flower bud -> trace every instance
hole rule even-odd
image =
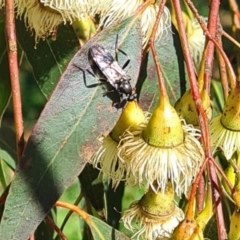
[[[225,105],[223,111],[223,113],[220,120],[223,126],[228,129],[234,131],[240,131],[240,88],[238,85],[236,88],[231,91],[228,97]]]
[[[172,147],[177,146],[183,142],[184,138],[184,136],[181,121],[175,109],[170,105],[168,101],[162,101],[160,105],[155,109],[146,127],[143,132],[143,137],[146,142],[151,145],[157,147]]]
[[[198,115],[196,107],[192,97],[191,91],[189,90],[186,92],[185,92],[181,99],[176,103],[175,108],[178,113],[181,117],[185,119],[188,124],[192,124],[194,126],[199,126],[198,119]],[[209,96],[205,90],[202,90],[200,93],[201,98],[204,110],[206,111],[207,117],[210,120],[212,116],[212,111],[210,103],[210,99]]]
[[[136,101],[130,101],[132,102],[128,102],[125,108],[123,109],[122,113],[113,129],[110,134],[111,137],[117,142],[119,142],[119,137],[123,134],[126,129],[131,128],[132,130],[136,129],[136,127],[142,123],[145,123],[146,119],[142,109],[140,107]]]

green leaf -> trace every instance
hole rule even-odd
[[[87,164],[84,169],[81,173],[79,177],[84,193],[87,197],[87,199],[100,215],[104,215],[104,213],[107,213],[107,223],[114,228],[118,229],[119,225],[119,221],[121,216],[120,211],[121,213],[122,200],[124,188],[124,184],[122,181],[116,189],[112,189],[112,184],[110,181],[109,185],[104,187],[102,180],[101,182],[101,177],[99,177],[99,170],[95,169],[91,165]],[[105,211],[103,210],[104,206],[104,191],[105,193]]]
[[[174,28],[170,32],[159,41],[155,42],[155,46],[160,64],[162,68],[165,84],[171,104],[174,105],[177,100],[181,97],[186,90],[188,85],[186,81],[187,77],[186,76],[183,57],[179,39],[178,34]],[[151,51],[150,50],[143,61],[140,75],[140,79],[138,84],[140,89],[141,86],[140,104],[145,110],[154,109],[159,102],[159,89],[158,80],[157,76],[156,69]]]
[[[107,223],[113,227],[117,229],[119,229],[119,222],[121,217],[122,207],[122,202],[124,191],[125,186],[124,182],[120,182],[120,183],[116,189],[113,189],[112,186],[112,182],[110,182],[106,191],[106,197],[107,215]]]
[[[79,48],[79,41],[75,33],[70,25],[59,25],[57,32],[57,39],[55,40],[48,38],[44,41],[39,41],[37,44],[30,31],[26,30],[24,22],[20,20],[16,20],[17,38],[19,43],[21,47],[25,53],[29,62],[32,67],[33,73],[36,80],[42,92],[47,99],[49,98],[59,79],[67,65],[73,56]]]
[[[9,153],[4,150],[0,149],[0,159],[5,162],[8,166],[9,167],[13,170],[15,170],[16,166],[15,158],[14,160]]]
[[[97,169],[92,167],[92,165],[86,164],[85,168],[84,169],[79,176],[79,179],[82,186],[82,190],[87,197],[91,204],[98,212],[103,210],[104,206],[103,195],[104,197],[104,187],[102,181],[98,180],[100,181],[96,182],[96,178],[97,180],[99,176],[99,170]]]
[[[17,156],[16,144],[16,140],[14,131],[10,128],[6,127],[2,127],[1,129],[0,127],[0,158],[13,170],[15,170],[16,166]]]
[[[97,218],[94,217],[89,215],[89,217],[92,222],[92,223],[88,225],[90,227],[93,237],[94,240],[115,240],[119,239],[124,240],[131,240],[127,236],[117,230],[116,230],[105,223]]]
[[[9,184],[10,183],[13,176],[13,172],[7,165],[3,160],[3,159],[0,158],[0,194],[2,194]]]
[[[211,239],[216,239],[216,236],[218,236],[217,225],[216,219],[216,215],[213,215],[213,216],[209,221],[206,226],[204,232],[204,237]]]
[[[0,23],[0,124],[6,108],[8,105],[11,95],[11,87],[9,71],[8,57],[7,52],[7,48],[5,38],[5,23],[6,22],[2,21]]]
[[[213,79],[212,78],[211,85],[211,96],[214,96],[213,101],[213,117],[219,116],[223,111],[224,103],[225,103],[224,100],[223,88],[222,87],[221,82],[217,81]]]
[[[54,235],[54,231],[47,223],[43,221],[38,227],[34,235],[35,239],[36,240],[52,240]]]
[[[102,96],[103,92],[101,86],[93,87],[87,87],[92,80],[97,81],[92,75],[87,72],[85,82],[83,78],[83,72],[78,69],[87,70],[90,66],[88,58],[89,47],[96,42],[109,49],[112,45],[114,51],[117,34],[122,51],[127,53],[130,60],[130,70],[126,70],[132,78],[132,83],[136,82],[139,71],[141,59],[141,41],[138,21],[133,24],[129,27],[132,17],[116,26],[103,30],[86,44],[82,48],[70,62],[39,118],[28,141],[7,198],[0,228],[0,234],[1,238],[6,240],[11,239],[25,240],[30,236],[63,192],[77,177],[83,169],[87,162],[98,147],[97,136],[108,133],[113,126],[121,112],[111,106],[111,102],[108,98]],[[121,57],[119,53],[120,64],[124,62],[125,55]],[[132,41],[127,41],[126,35]]]

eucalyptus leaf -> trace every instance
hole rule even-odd
[[[33,74],[37,83],[41,90],[44,96],[48,99],[50,96],[64,70],[71,59],[76,52],[79,48],[79,41],[73,30],[72,26],[68,25],[60,25],[57,30],[57,39],[48,38],[43,41],[36,42],[31,32],[26,29],[24,21],[17,19],[16,21],[17,39],[29,62],[32,67]]]
[[[96,42],[108,49],[114,54],[117,38],[122,51],[126,52],[130,61],[130,67],[128,73],[132,79],[132,83],[136,82],[140,68],[141,58],[141,41],[138,20],[131,24],[133,18],[129,18],[120,24],[111,27],[102,31],[83,46],[70,62],[67,68],[61,77],[56,87],[33,129],[32,133],[27,143],[18,167],[7,198],[0,228],[0,234],[1,238],[6,240],[11,239],[26,240],[31,235],[63,192],[77,177],[81,172],[99,145],[97,137],[110,131],[121,112],[112,106],[112,101],[107,97],[103,97],[102,84],[98,84],[94,87],[88,87],[91,81],[100,82],[87,71],[91,66],[88,58],[89,48]],[[125,62],[126,55],[119,55],[119,64]],[[126,35],[132,41],[127,41]]]
[[[94,217],[89,215],[89,217],[91,220],[92,224],[87,225],[90,227],[93,237],[94,240],[115,240],[119,239],[124,240],[130,240],[130,238],[125,235],[117,230],[116,230],[105,223],[97,218]]]

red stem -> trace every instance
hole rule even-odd
[[[203,163],[197,176],[192,186],[188,202],[188,206],[186,212],[186,219],[194,219],[195,214],[194,209],[195,198],[198,186],[198,182],[199,183],[204,171],[205,171],[207,162],[208,162],[208,159],[206,158]]]
[[[5,29],[6,31],[6,39],[8,46],[9,69],[10,73],[10,78],[12,90],[13,109],[15,126],[18,155],[18,160],[20,159],[24,146],[24,131],[22,115],[21,94],[20,90],[19,75],[18,67],[17,50],[17,46],[15,26],[14,5],[14,0],[7,0],[5,1],[6,23]]]
[[[45,219],[46,223],[47,223],[54,229],[58,236],[61,240],[67,240],[67,238],[63,233],[54,222],[49,216],[46,216]]]
[[[65,202],[57,201],[55,204],[55,206],[60,207],[66,208],[76,213],[89,225],[93,224],[92,223],[91,219],[89,218],[88,214],[79,207],[72,204],[67,203]]]
[[[195,101],[196,106],[199,112],[199,120],[203,138],[203,142],[205,146],[206,159],[212,159],[210,144],[208,123],[205,112],[202,109],[202,105],[198,89],[196,82],[196,78],[193,72],[193,65],[192,60],[189,56],[189,51],[185,32],[182,18],[180,5],[178,1],[174,0],[175,4],[175,8],[178,25],[180,32],[180,38],[182,46],[184,50],[184,55],[190,79],[190,82],[192,93],[193,98]],[[225,226],[223,216],[222,208],[216,172],[214,167],[211,162],[209,165],[210,176],[213,190],[213,194],[215,202],[216,215],[218,226],[218,239],[221,240],[227,239],[226,234]],[[199,22],[204,30],[204,31],[211,41],[215,42],[214,43],[225,58],[225,54],[219,45],[209,32],[205,26],[202,20],[200,19],[196,9],[190,0],[185,0],[188,5],[198,19]],[[215,4],[219,4],[219,0],[211,1],[210,17],[212,13],[213,14],[212,18],[216,18],[214,21],[216,27],[217,20],[218,14],[218,5],[216,8]],[[192,188],[190,200],[195,194],[196,188]],[[210,79],[211,75],[211,71],[204,76]],[[213,23],[210,24],[210,20],[209,19],[209,23],[212,31],[214,27]],[[208,61],[212,58],[208,52],[208,58],[207,56]],[[197,184],[200,178],[199,177],[195,182]],[[213,63],[209,62],[207,63],[211,65]],[[214,31],[216,34],[216,29]],[[212,45],[208,45],[208,47]],[[231,74],[230,79],[232,75]]]
[[[179,0],[172,0],[173,6],[176,14],[176,18],[180,35],[181,46],[182,46],[184,58],[186,63],[187,70],[190,82],[192,96],[199,114],[198,113],[199,119],[199,126],[201,126],[201,131],[203,140],[207,154],[205,155],[207,156],[211,155],[210,152],[209,132],[208,123],[207,117],[203,107],[202,104],[197,81],[196,76],[194,71],[194,67],[193,63],[188,46],[188,43],[182,15]]]
[[[202,174],[205,169],[205,165],[209,159],[208,157],[210,154],[210,148],[209,135],[208,122],[205,111],[204,111],[201,100],[196,77],[195,75],[193,62],[189,51],[187,39],[180,5],[179,0],[172,0],[172,4],[174,8],[177,23],[180,36],[181,45],[183,50],[184,58],[186,63],[188,75],[189,76],[192,96],[199,114],[198,113],[199,119],[199,126],[201,126],[201,130],[203,142],[205,146],[206,158],[196,179],[192,187],[189,199],[187,212],[186,214],[186,218],[190,219],[194,218],[194,212],[193,208],[194,204],[194,200],[196,195],[196,191]]]
[[[167,91],[165,85],[164,80],[161,69],[158,59],[157,54],[154,43],[157,30],[157,28],[158,28],[162,13],[163,12],[166,1],[167,0],[162,0],[160,4],[159,3],[159,7],[157,15],[152,31],[149,41],[149,46],[152,52],[153,57],[156,68],[158,79],[160,91],[161,100],[165,100],[169,101]]]
[[[214,56],[214,43],[207,38],[206,41],[206,58],[204,63],[205,65],[205,70],[207,70],[208,71],[204,71],[204,80],[207,92],[209,93],[210,92],[210,88],[212,75],[213,62]],[[219,11],[219,7],[220,3],[219,0],[215,0],[210,2],[210,8],[208,20],[208,29],[211,35],[215,38],[217,31],[218,15]]]
[[[215,39],[210,33],[208,29],[203,21],[200,17],[197,10],[193,4],[190,0],[185,0],[189,7],[191,9],[199,23],[204,31],[205,35],[209,38],[208,39],[212,41],[218,49],[224,59],[225,63],[227,67],[227,70],[229,75],[231,87],[231,89],[235,88],[236,82],[236,77],[233,69],[228,59],[228,58],[225,53],[221,47]],[[216,0],[218,1],[220,0]],[[213,0],[212,2],[214,2]]]
[[[218,235],[218,239],[220,240],[224,240],[228,239],[226,231],[225,222],[224,222],[222,206],[221,199],[220,189],[215,167],[214,168],[213,161],[214,161],[212,158],[212,161],[209,161],[209,167],[211,183],[214,200],[215,204],[214,203],[215,208],[217,224]]]
[[[219,190],[219,184],[215,168],[212,162],[213,161],[209,162],[209,167],[212,189],[213,195],[215,203],[216,216],[218,229],[218,235],[219,239],[227,239],[227,237],[224,219],[223,217],[223,213],[221,201],[221,196]],[[218,0],[213,0],[211,1],[210,2],[210,9],[208,21],[208,28],[209,32],[213,38],[215,38],[217,33],[219,17],[219,11],[220,1]],[[212,72],[214,53],[214,43],[208,39],[207,40],[207,50],[205,62],[205,66],[207,66],[209,70],[204,72],[204,76],[205,84],[207,87],[208,92],[210,92],[210,86],[211,82]]]
[[[234,187],[229,180],[220,166],[219,167],[215,160],[216,159],[212,158],[210,159],[212,163],[214,166],[214,167],[220,174],[227,185],[233,195],[235,192],[236,192]]]
[[[219,190],[219,184],[215,168],[212,162],[213,161],[209,162],[210,178],[211,178],[212,190],[215,202],[216,218],[217,219],[218,233],[219,239],[227,239],[227,236],[223,214],[222,206],[221,201],[221,196]],[[217,32],[218,26],[219,16],[219,12],[220,0],[212,0],[210,3],[210,8],[208,24],[208,29],[210,34],[215,38]],[[208,39],[207,42],[207,53],[206,60],[205,64],[209,67],[211,71],[210,73],[212,72],[214,52],[214,43]],[[205,73],[204,79],[210,89],[211,78],[211,74],[210,76],[206,71]]]
[[[220,76],[221,81],[224,95],[224,99],[226,100],[228,96],[229,91],[228,80],[226,70],[226,65],[224,60],[222,56],[219,51],[218,49],[217,51],[217,56],[219,64],[219,68]],[[217,33],[217,40],[220,46],[222,46],[222,41],[221,34],[219,33]]]
[[[201,128],[203,143],[205,148],[206,158],[204,163],[208,162],[208,160],[212,158],[210,144],[209,133],[208,122],[205,111],[204,111],[201,100],[197,83],[197,80],[194,72],[194,68],[192,58],[191,60],[185,29],[181,12],[181,8],[180,4],[178,0],[172,0],[174,8],[176,14],[176,18],[180,35],[180,39],[183,50],[184,58],[186,62],[187,69],[190,82],[192,96],[199,114],[198,113],[199,119],[199,124]],[[222,231],[220,228],[221,225],[225,230],[224,224],[221,205],[221,201],[219,201],[220,194],[216,188],[218,186],[217,177],[211,162],[210,168],[212,183],[216,184],[213,186],[214,191],[214,195],[216,211],[218,224],[218,233],[219,239],[226,239],[226,231]],[[196,194],[196,190],[201,176],[198,175],[191,192],[189,200],[189,207],[187,211],[186,217],[194,217],[193,210],[193,200]],[[189,4],[190,1],[185,1]]]
[[[202,211],[204,207],[205,193],[205,183],[203,175],[200,175],[200,179],[198,183],[197,193],[196,197],[197,201],[197,212],[198,214]]]

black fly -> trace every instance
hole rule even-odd
[[[112,56],[108,51],[101,46],[97,44],[91,46],[89,51],[93,60],[99,69],[103,74],[105,77],[107,82],[118,92],[120,96],[120,100],[122,100],[124,94],[127,98],[127,101],[132,101],[137,98],[137,94],[133,92],[130,82],[131,79],[119,65],[118,63]]]

